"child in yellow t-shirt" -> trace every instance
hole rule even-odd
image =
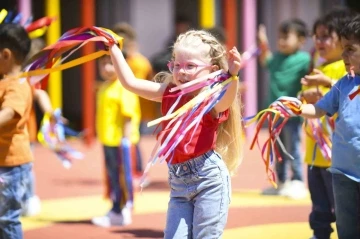
[[[139,52],[136,33],[133,27],[127,23],[123,22],[115,24],[112,30],[118,35],[124,38],[123,48],[122,50],[126,58],[127,63],[133,72],[136,78],[149,80],[153,78],[153,73],[151,64],[149,60]],[[143,133],[154,131],[154,129],[147,129],[146,122],[153,120],[159,117],[160,110],[159,103],[142,98],[139,98],[141,113],[138,118],[136,122],[134,122],[133,127]],[[139,186],[140,178],[143,174],[143,167],[141,154],[139,144],[140,137],[136,137],[132,142],[133,145],[132,150],[132,156],[135,160],[133,161],[134,185]],[[146,179],[145,184],[149,183],[148,179]]]
[[[308,185],[312,202],[312,209],[309,219],[310,226],[314,233],[313,238],[324,238],[328,239],[333,231],[330,223],[335,222],[334,205],[334,199],[332,185],[332,174],[326,170],[331,166],[331,152],[321,145],[315,140],[318,135],[313,133],[313,129],[317,129],[324,133],[323,138],[327,138],[328,141],[331,137],[331,132],[329,132],[329,119],[325,116],[319,119],[311,119],[307,121],[305,129],[306,133],[306,144],[305,161],[308,165]],[[346,73],[345,65],[341,57],[342,51],[339,38],[337,31],[341,21],[345,19],[346,14],[346,10],[336,10],[318,19],[314,24],[313,30],[315,47],[318,54],[324,61],[322,65],[316,67],[311,75],[306,75],[301,81],[303,85],[301,95],[304,100],[308,103],[315,103],[330,89],[334,82],[343,77]],[[309,127],[312,123],[313,127]],[[316,127],[323,127],[321,129]]]
[[[92,222],[96,225],[104,227],[127,225],[132,222],[131,213],[132,199],[133,201],[132,174],[130,164],[130,157],[129,152],[131,143],[139,139],[139,129],[133,126],[138,124],[141,114],[138,96],[125,89],[117,78],[113,65],[109,56],[105,56],[99,59],[99,70],[101,78],[105,80],[98,89],[97,98],[96,129],[98,138],[103,147],[105,159],[106,173],[106,196],[112,199],[112,209],[104,216],[93,218]]]

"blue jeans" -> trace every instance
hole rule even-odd
[[[291,166],[292,176],[291,180],[298,180],[303,181],[303,176],[302,161],[300,153],[301,141],[301,122],[294,121],[290,121],[285,124],[280,134],[280,138],[286,150],[294,159],[294,160],[291,159],[286,155],[279,149],[281,153],[282,160],[281,162],[277,161],[276,164],[276,171],[277,177],[279,182],[283,183],[288,179],[287,173],[289,165]]]
[[[231,183],[228,170],[224,162],[218,154],[212,150],[200,156],[183,163],[169,165],[169,184],[171,188],[170,199],[168,207],[166,227],[164,239],[177,238],[221,238],[224,229],[227,221],[228,211],[231,195]]]
[[[332,184],[332,174],[325,168],[313,166],[308,166],[308,185],[311,197],[312,203],[312,210],[309,217],[310,226],[313,231],[317,239],[329,239],[330,235],[333,231],[330,223],[335,222],[334,202],[334,198]]]
[[[333,185],[335,201],[335,206],[336,222],[338,237],[340,239],[351,239],[360,238],[360,183],[352,180],[342,174],[333,174]]]
[[[21,223],[19,219],[21,212],[21,205],[25,197],[27,188],[30,178],[30,174],[32,166],[32,163],[22,165],[13,167],[0,167],[0,239],[22,239],[23,237]]]

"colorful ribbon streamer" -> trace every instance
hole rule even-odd
[[[170,89],[170,92],[179,91],[176,93],[171,95],[171,97],[176,97],[177,99],[165,116],[148,123],[148,126],[156,125],[164,121],[169,121],[166,126],[166,128],[162,130],[158,136],[157,143],[153,150],[150,158],[143,175],[141,182],[143,181],[151,167],[153,165],[158,161],[162,162],[167,159],[170,164],[171,162],[171,156],[175,147],[176,147],[188,132],[195,132],[203,116],[211,110],[214,106],[222,97],[231,83],[235,78],[219,70],[208,75],[182,85]],[[201,92],[184,105],[174,111],[181,98],[186,94],[195,91],[199,89],[203,89]]]
[[[92,26],[94,27],[81,27],[70,30],[63,34],[57,42],[51,45],[46,47],[30,59],[23,73],[16,77],[23,78],[28,78],[31,84],[35,84],[43,79],[52,72],[63,70],[82,64],[86,62],[100,57],[109,53],[105,49],[108,44],[118,43],[121,48],[123,39],[108,29]],[[79,49],[90,42],[95,42],[100,50],[89,55],[83,56],[68,62],[64,63],[69,57]]]
[[[61,111],[60,109],[56,109],[53,114],[45,113],[38,133],[38,140],[43,146],[48,148],[54,152],[61,161],[65,168],[70,168],[74,159],[80,160],[84,157],[82,153],[72,148],[67,142],[65,138],[65,130],[64,125],[62,121]]]
[[[283,153],[293,160],[293,158],[286,150],[284,146],[279,137],[280,132],[288,120],[288,118],[292,116],[299,115],[301,111],[302,102],[296,98],[292,97],[281,97],[271,104],[268,109],[263,110],[254,116],[248,117],[243,120],[246,121],[245,127],[257,122],[255,135],[251,143],[250,149],[252,150],[256,143],[261,152],[262,159],[265,165],[265,169],[267,176],[269,180],[276,189],[277,186],[275,179],[275,174],[272,168],[275,160],[281,161],[282,157],[278,147],[280,147]],[[261,147],[258,139],[259,133],[262,127],[267,120],[268,124],[268,129],[269,137]]]

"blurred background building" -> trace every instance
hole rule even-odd
[[[51,25],[45,38],[48,44],[53,43],[61,34],[70,29],[78,26],[93,25],[111,28],[116,22],[125,21],[132,25],[137,32],[140,51],[147,57],[151,59],[157,53],[165,49],[169,41],[175,33],[175,20],[180,16],[189,20],[190,28],[210,28],[215,26],[224,28],[227,36],[227,47],[237,46],[240,51],[244,51],[256,43],[257,26],[261,23],[266,24],[271,48],[275,48],[277,27],[282,20],[295,17],[303,20],[311,27],[315,19],[335,6],[348,6],[354,9],[360,10],[360,0],[354,0],[0,0],[0,8],[22,13],[25,21],[31,14],[35,20],[44,16],[57,16],[58,20],[56,24]],[[97,79],[97,71],[96,62],[90,62],[83,66],[69,69],[49,79],[48,91],[55,107],[62,107],[64,114],[77,129],[87,128],[90,132],[88,140],[90,142],[94,135],[95,83]],[[245,115],[251,115],[263,107],[262,102],[266,96],[267,88],[267,74],[260,69],[255,58],[246,67],[242,72],[242,77],[248,87],[244,97],[245,109]],[[89,47],[79,52],[76,57],[90,52],[96,49]],[[312,43],[309,38],[305,50],[310,50]]]

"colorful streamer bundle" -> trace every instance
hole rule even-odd
[[[50,17],[44,17],[33,22],[32,21],[32,17],[28,18],[23,25],[25,29],[28,33],[30,38],[32,39],[40,37],[44,35],[48,27],[52,22],[56,20],[56,18]],[[20,23],[22,19],[23,18],[21,13],[18,13],[18,14],[14,16],[13,12],[8,12],[7,10],[3,9],[0,12],[0,24],[4,22],[5,23],[9,23],[20,24]]]
[[[144,172],[144,177],[146,175],[152,165],[158,161],[162,162],[166,159],[171,158],[172,153],[175,148],[188,132],[195,132],[203,116],[210,111],[217,102],[221,99],[232,80],[239,78],[237,77],[233,77],[226,73],[225,73],[220,70],[210,74],[176,87],[170,89],[170,92],[178,92],[171,95],[171,97],[176,97],[177,99],[165,116],[148,123],[148,126],[156,125],[164,121],[168,121],[166,128],[161,131],[158,137],[156,145],[151,155],[151,157]],[[182,97],[186,94],[196,91],[202,89],[202,91],[184,105],[175,111],[174,110]]]
[[[281,161],[282,159],[278,146],[280,146],[282,152],[290,158],[293,159],[293,158],[286,150],[284,146],[279,137],[280,132],[288,120],[289,117],[294,116],[301,114],[301,110],[302,102],[296,98],[292,97],[281,97],[271,104],[267,109],[260,111],[257,115],[245,118],[244,120],[247,121],[245,127],[247,127],[255,122],[257,122],[255,135],[251,143],[250,149],[252,150],[256,143],[261,152],[262,158],[264,162],[266,169],[266,173],[270,182],[272,183],[275,188],[278,185],[275,182],[275,176],[274,172],[271,167],[276,159]],[[268,122],[268,127],[269,137],[261,147],[258,138],[260,130],[266,121]]]
[[[38,141],[44,146],[54,151],[57,156],[61,161],[65,168],[70,168],[74,159],[80,160],[84,157],[82,153],[72,148],[67,142],[65,138],[65,128],[60,109],[56,109],[53,114],[45,113],[44,117],[41,123],[40,130],[38,133]]]
[[[31,84],[35,84],[43,79],[52,72],[63,70],[82,64],[100,57],[108,53],[106,49],[107,45],[115,43],[122,46],[122,38],[118,36],[108,29],[93,26],[91,27],[81,27],[70,30],[63,34],[57,42],[51,45],[46,47],[28,61],[31,62],[25,67],[25,71],[18,77],[28,78]],[[64,63],[69,57],[79,49],[90,42],[95,42],[100,50],[91,54],[78,58],[68,62]]]

